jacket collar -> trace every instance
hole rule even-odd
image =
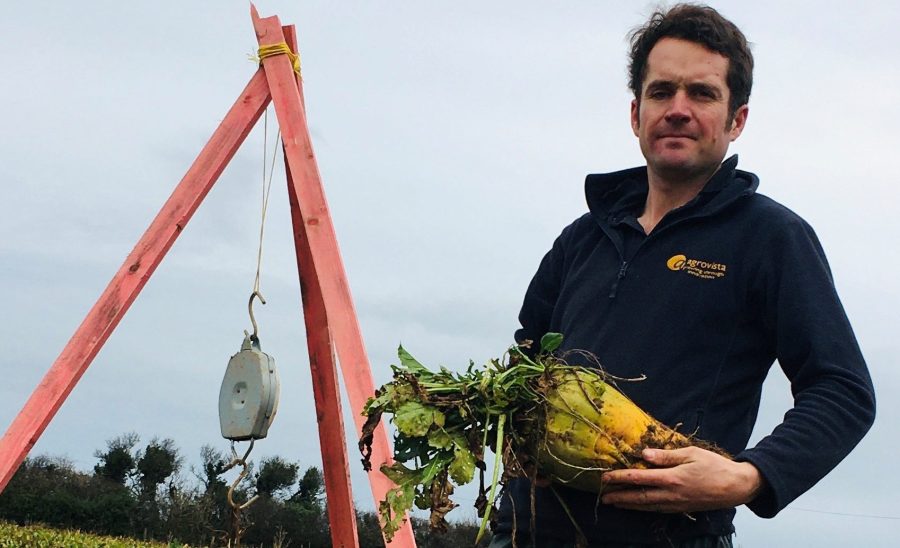
[[[595,219],[602,224],[615,224],[628,214],[634,214],[642,209],[648,191],[647,170],[645,166],[604,174],[591,174],[586,177],[585,186],[585,194],[589,209]],[[724,161],[716,173],[692,201],[678,209],[699,216],[713,215],[743,197],[755,193],[759,181],[755,174],[736,169],[739,156],[733,155]]]

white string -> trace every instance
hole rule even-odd
[[[264,118],[264,136],[263,159],[262,197],[261,220],[257,260],[257,266],[254,284],[253,291],[258,293],[260,288],[261,260],[262,262],[264,230],[274,168],[278,150],[277,146],[274,147],[271,165],[267,178],[266,169],[267,143],[267,129],[268,109],[267,107]],[[280,138],[280,128],[276,137],[276,143]]]

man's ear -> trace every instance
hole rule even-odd
[[[736,110],[731,123],[729,133],[730,141],[735,141],[741,134],[746,124],[749,113],[749,106],[745,103]]]
[[[633,132],[636,137],[639,136],[639,129],[640,125],[639,114],[639,103],[637,99],[633,99],[631,102],[631,110],[630,114],[631,120],[631,124]]]

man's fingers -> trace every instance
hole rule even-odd
[[[604,484],[613,485],[656,486],[666,485],[669,471],[664,469],[646,469],[642,470],[632,469],[619,470],[606,472],[603,476],[603,480]]]
[[[645,449],[641,455],[644,460],[659,468],[643,469],[625,469],[606,472],[603,476],[604,482],[612,485],[617,484],[625,484],[655,486],[665,485],[670,476],[668,469],[694,460],[694,448],[689,447],[675,450]]]
[[[635,488],[617,490],[603,495],[602,500],[603,504],[610,504],[621,508],[632,509],[647,511],[660,511],[670,502],[668,493],[661,489],[650,488],[646,487],[637,487]]]
[[[694,448],[689,447],[685,448],[671,450],[655,449],[645,449],[642,453],[642,458],[649,463],[661,467],[670,467],[679,465],[693,460],[691,456]]]

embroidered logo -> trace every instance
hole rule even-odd
[[[728,268],[725,264],[689,258],[682,254],[676,254],[667,260],[666,265],[670,270],[678,272],[679,271],[703,279],[715,279],[724,277]]]

